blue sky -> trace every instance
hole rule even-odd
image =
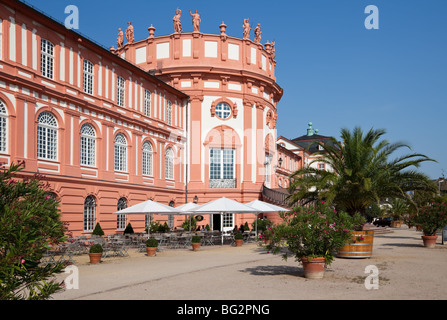
[[[419,170],[435,179],[447,172],[447,131],[445,125],[447,114],[447,0],[346,0],[244,1],[178,1],[172,0],[154,1],[28,0],[27,2],[62,23],[68,15],[64,13],[65,7],[72,4],[79,8],[79,32],[107,48],[116,45],[117,28],[126,29],[128,20],[134,24],[136,41],[148,37],[147,29],[152,23],[156,29],[155,36],[173,33],[172,19],[178,6],[182,11],[182,26],[184,32],[192,32],[192,25],[188,10],[198,10],[202,20],[200,27],[201,32],[219,34],[219,25],[224,21],[227,26],[227,35],[242,37],[243,18],[249,18],[252,25],[261,24],[263,45],[267,40],[276,42],[277,81],[284,90],[284,95],[278,106],[278,134],[290,139],[306,134],[307,122],[312,122],[320,134],[339,138],[340,129],[344,127],[350,129],[359,126],[366,131],[372,128],[384,128],[388,133],[383,137],[393,142],[401,141],[410,145],[413,150],[403,150],[398,154],[413,152],[425,154],[439,162],[423,164]],[[363,23],[369,15],[364,12],[367,5],[375,5],[379,11],[379,30],[367,30]]]

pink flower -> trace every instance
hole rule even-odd
[[[48,195],[44,197],[46,198],[44,199],[48,199],[52,198]]]
[[[23,264],[25,263],[25,259],[22,258],[21,261],[22,265]]]

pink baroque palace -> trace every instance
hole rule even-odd
[[[205,203],[223,196],[245,203],[257,199],[273,201],[278,190],[286,186],[286,177],[302,163],[302,155],[282,147],[277,153],[278,139],[276,135],[277,105],[283,93],[275,78],[275,43],[261,44],[260,24],[254,30],[254,40],[250,39],[250,25],[247,18],[241,25],[242,38],[227,36],[225,23],[215,27],[221,34],[205,34],[200,29],[201,15],[195,10],[182,17],[180,9],[175,12],[173,34],[156,36],[152,24],[142,39],[136,40],[131,22],[119,29],[116,47],[104,48],[26,4],[11,0],[3,0],[0,4],[0,163],[5,167],[20,161],[24,161],[23,177],[41,174],[48,181],[55,196],[59,199],[62,216],[73,236],[90,234],[98,221],[106,234],[121,233],[129,222],[136,232],[143,232],[149,219],[143,215],[117,215],[112,212],[150,199],[176,207],[187,202]],[[221,216],[205,214],[199,226],[208,224],[215,229],[229,229],[254,220],[254,214]],[[180,227],[185,218],[153,214],[153,219],[172,228]],[[191,32],[183,32],[181,18],[193,23]]]

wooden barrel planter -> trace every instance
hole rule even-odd
[[[344,258],[369,258],[372,256],[374,235],[374,230],[365,230],[361,231],[351,231],[351,237],[354,242],[347,244],[338,251],[337,257]]]

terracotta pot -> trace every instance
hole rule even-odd
[[[303,265],[304,274],[305,278],[314,279],[319,279],[323,278],[325,270],[325,258],[323,257],[319,257],[309,258],[303,257],[302,256],[301,261]]]
[[[193,251],[198,251],[201,246],[201,243],[192,243],[192,247]]]
[[[90,261],[90,263],[94,264],[99,263],[100,263],[102,255],[102,253],[89,253]]]
[[[158,247],[146,247],[147,255],[150,256],[155,256],[157,248]]]
[[[235,239],[236,246],[239,247],[237,246],[242,246],[243,242],[243,239]]]
[[[437,237],[436,235],[434,236],[421,236],[422,239],[424,244],[424,247],[429,248],[434,248],[436,245]]]

